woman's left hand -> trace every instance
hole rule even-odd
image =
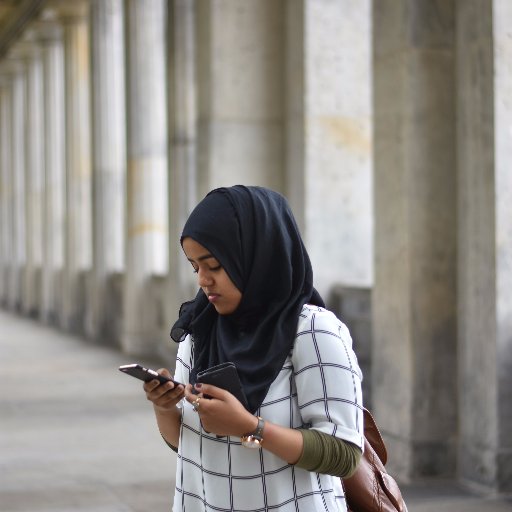
[[[241,436],[256,429],[258,423],[258,419],[248,411],[245,408],[236,397],[229,392],[225,390],[215,386],[207,384],[196,384],[196,393],[193,393],[192,385],[188,384],[185,389],[185,397],[188,402],[195,404],[195,408],[200,417],[201,422],[206,432],[215,434],[221,436]],[[205,394],[212,398],[204,398]]]

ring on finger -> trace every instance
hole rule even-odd
[[[199,408],[201,397],[198,397],[192,402],[192,406],[195,412],[198,412],[199,410]]]

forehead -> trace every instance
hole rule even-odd
[[[200,261],[206,259],[214,257],[209,250],[199,243],[190,237],[183,238],[182,245],[183,249],[188,259],[196,261]]]

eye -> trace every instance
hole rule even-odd
[[[192,267],[193,267],[193,271],[194,273],[198,273],[199,268],[195,266],[195,265],[191,263]]]
[[[217,271],[218,271],[223,267],[220,265],[217,266],[208,268],[210,269],[209,270],[214,272]]]

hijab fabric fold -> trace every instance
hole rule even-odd
[[[185,224],[181,238],[190,237],[203,246],[217,259],[242,295],[239,307],[231,315],[219,315],[200,289],[194,300],[184,303],[180,309],[180,315],[171,332],[172,339],[179,342],[189,333],[193,335],[194,346],[194,364],[189,381],[194,384],[198,372],[227,361],[235,363],[252,413],[257,411],[293,347],[300,310],[305,303],[324,306],[322,299],[313,286],[313,274],[310,261],[291,210],[285,198],[277,192],[261,187],[237,186],[212,190],[196,207]]]

